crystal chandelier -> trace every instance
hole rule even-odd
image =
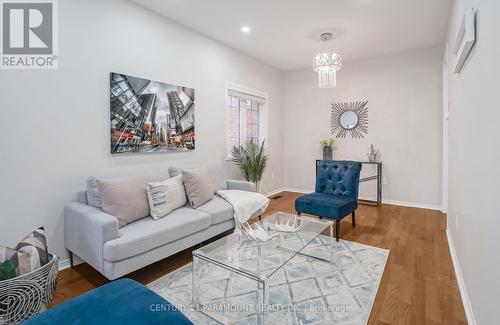
[[[314,71],[318,73],[318,84],[320,88],[329,88],[336,87],[336,72],[342,67],[341,58],[340,54],[331,51],[326,45],[331,41],[332,37],[332,33],[323,33],[319,36],[323,42],[324,46],[323,51],[317,54],[316,55],[313,60],[313,65]]]

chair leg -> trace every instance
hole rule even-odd
[[[335,220],[335,234],[337,243],[339,241],[340,233],[340,222],[339,220]]]
[[[68,250],[69,259],[70,263],[70,267],[73,268],[74,265],[73,254],[72,252]]]
[[[353,211],[352,214],[352,226],[355,227],[356,226],[355,219],[355,211]]]

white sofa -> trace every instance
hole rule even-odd
[[[175,210],[168,215],[158,220],[147,217],[120,228],[117,219],[98,208],[88,205],[86,192],[82,191],[78,196],[78,200],[67,205],[64,210],[65,245],[69,253],[71,262],[73,266],[73,254],[85,261],[109,279],[113,280],[200,243],[226,231],[233,229],[235,225],[232,206],[221,198],[216,196],[210,201],[195,210],[188,205]],[[221,173],[213,172],[214,182],[216,189],[235,189],[251,191],[255,191],[255,185],[249,182],[234,180],[226,180],[221,177]],[[169,168],[169,176],[174,176],[181,171],[176,168]],[[152,177],[145,177],[149,181],[164,179],[166,177]],[[258,211],[255,216],[259,215],[264,211]]]

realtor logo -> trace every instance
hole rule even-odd
[[[28,2],[9,0],[2,0],[1,3],[2,30],[1,35],[2,39],[1,66],[2,69],[57,69],[57,50],[55,6],[56,4],[54,0],[36,1],[38,0]]]

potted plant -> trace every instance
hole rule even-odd
[[[239,167],[245,180],[255,183],[257,192],[259,191],[259,184],[260,182],[267,164],[268,154],[265,145],[265,139],[260,145],[252,141],[243,146],[234,146],[231,155],[231,161]]]
[[[332,160],[333,145],[335,141],[333,138],[329,138],[331,139],[324,139],[320,141],[320,144],[322,148],[323,152],[323,160]]]

